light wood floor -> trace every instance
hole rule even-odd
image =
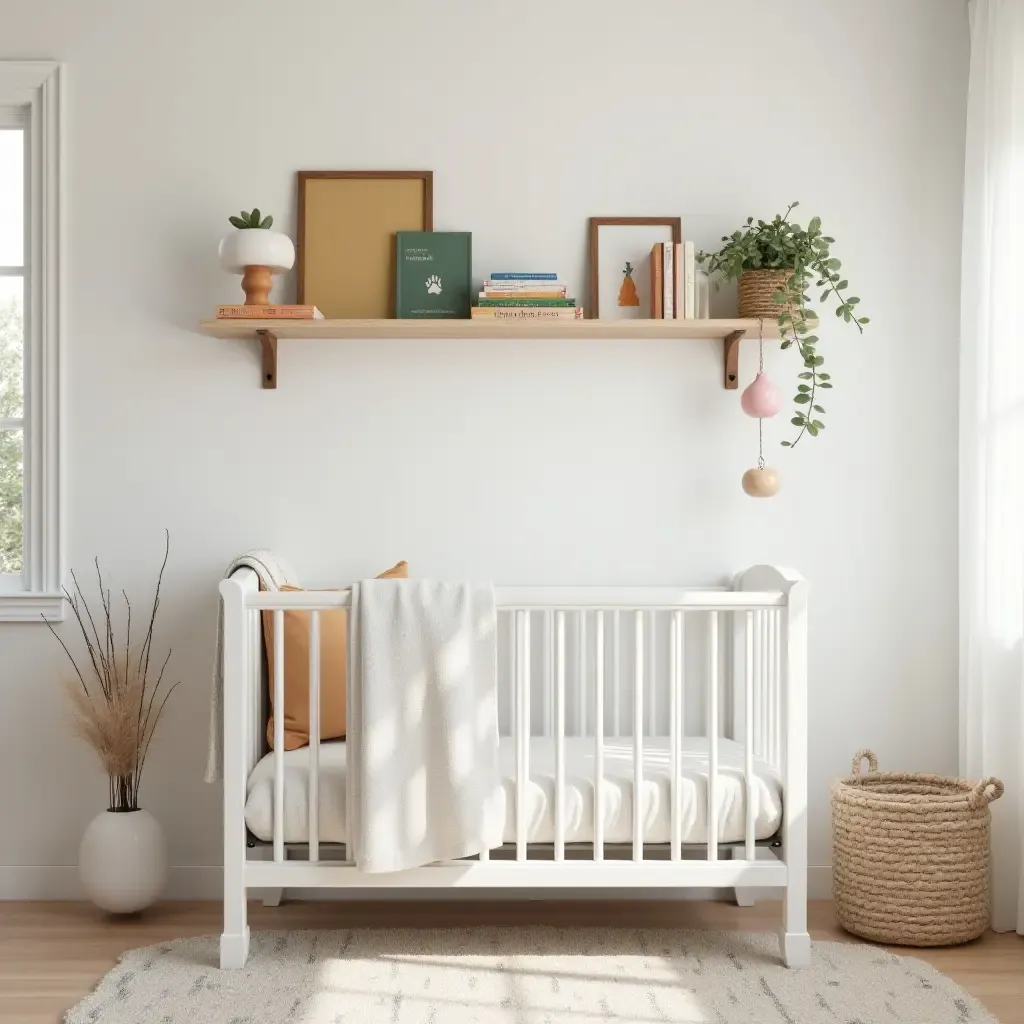
[[[169,939],[219,931],[221,908],[216,903],[168,902],[143,915],[127,919],[107,918],[90,905],[79,903],[0,903],[0,1020],[29,1024],[55,1024],[69,1007],[89,992],[126,949]],[[774,929],[779,919],[780,904],[766,901],[751,908],[738,908],[725,902],[507,901],[495,902],[327,902],[286,904],[274,909],[251,904],[250,921],[253,928],[293,928],[512,925],[689,927],[756,931]],[[935,950],[896,950],[925,959],[969,990],[1004,1024],[1024,1024],[1024,937],[990,934],[966,946]],[[816,939],[851,940],[837,925],[830,902],[811,903],[811,934]]]

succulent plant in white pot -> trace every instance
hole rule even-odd
[[[240,216],[230,216],[229,221],[236,230],[225,236],[220,242],[219,255],[222,268],[227,272],[241,275],[246,305],[269,305],[273,275],[288,271],[294,264],[295,250],[291,239],[283,233],[272,231],[273,216],[261,217],[260,209],[254,208],[251,212],[243,210]]]

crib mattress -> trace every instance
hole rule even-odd
[[[594,742],[592,738],[567,737],[565,741],[565,843],[590,843],[594,838]],[[605,743],[603,811],[605,842],[631,843],[633,831],[633,739],[608,739]],[[645,844],[669,843],[671,833],[669,739],[644,737],[644,773],[641,804]],[[684,739],[679,786],[683,843],[706,844],[708,837],[707,808],[708,759],[706,739]],[[555,771],[553,739],[533,738],[530,753],[530,780],[526,802],[527,833],[529,842],[553,843],[555,828]],[[345,843],[346,742],[332,741],[321,744],[320,760],[319,821],[321,842]],[[742,773],[743,747],[732,740],[719,740],[719,773],[716,790],[720,842],[739,842],[744,840],[746,804]],[[308,841],[309,749],[303,748],[284,753],[284,842],[301,843]],[[248,781],[245,819],[249,829],[259,840],[273,840],[273,753],[269,753],[255,766]],[[755,838],[769,839],[779,830],[782,814],[782,788],[779,774],[763,761],[755,760],[754,800]],[[515,843],[515,742],[505,736],[500,740],[499,761],[506,807],[504,842]]]

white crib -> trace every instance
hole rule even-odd
[[[242,967],[248,956],[247,891],[251,888],[385,887],[734,888],[741,903],[748,887],[784,889],[781,953],[787,966],[807,965],[811,946],[806,921],[807,873],[806,582],[793,571],[758,565],[736,576],[733,588],[689,589],[666,587],[499,587],[499,727],[512,766],[507,783],[510,807],[505,846],[477,858],[389,874],[364,874],[348,858],[344,843],[321,839],[322,787],[328,777],[319,739],[319,611],[349,607],[346,591],[259,592],[256,574],[242,569],[220,585],[224,614],[224,927],[221,944],[221,968]],[[282,715],[276,715],[274,752],[266,755],[267,688],[260,612],[275,612],[275,705],[284,706],[283,610],[304,608],[310,614],[310,747],[285,753]],[[550,763],[551,837],[531,838],[534,815],[526,795],[536,796],[538,784],[530,765],[540,749]],[[298,755],[305,775],[301,842],[285,842],[286,756],[292,771]],[[262,843],[246,824],[250,779],[262,759],[266,777],[268,842]],[[766,776],[781,785],[779,824],[769,837],[754,828]],[[609,792],[630,792],[628,834],[613,836]],[[689,800],[699,793],[702,842],[684,841],[684,792]],[[567,755],[587,748],[588,793],[567,783]],[[704,736],[698,783],[682,766],[693,735]],[[632,779],[610,778],[608,764],[626,755]],[[728,802],[741,819],[723,822],[722,797],[728,784],[735,791]],[[660,798],[665,816],[658,834],[647,812]],[[651,786],[652,756],[664,757],[657,786]],[[569,797],[575,810],[573,831],[566,840]],[[581,827],[580,799],[592,801]]]

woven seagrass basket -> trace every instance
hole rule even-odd
[[[990,777],[976,784],[938,775],[879,772],[875,753],[865,749],[854,757],[852,775],[838,780],[832,788],[833,862],[833,889],[838,920],[846,930],[868,939],[887,943],[916,946],[954,945],[976,938],[990,926],[990,803],[1003,795],[1003,783]],[[861,774],[861,760],[868,759],[869,773]]]
[[[747,270],[740,275],[738,283],[739,317],[746,319],[767,319],[774,320],[783,312],[794,312],[794,307],[789,304],[777,304],[773,298],[774,293],[779,291],[786,292],[786,283],[792,272],[785,270]]]

